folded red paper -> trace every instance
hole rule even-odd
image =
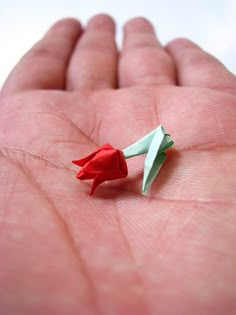
[[[117,179],[126,177],[128,174],[127,164],[122,151],[113,147],[109,144],[104,144],[95,151],[89,155],[84,158],[77,160],[71,162],[82,167],[80,171],[78,172],[77,177],[80,180],[94,179],[93,183],[91,188],[90,195],[92,195],[97,186],[103,182],[109,180]]]

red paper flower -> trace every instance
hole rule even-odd
[[[82,167],[82,168],[77,175],[77,178],[81,180],[94,179],[90,193],[92,195],[96,187],[103,182],[109,180],[117,179],[126,177],[128,174],[127,165],[122,151],[114,148],[109,144],[104,144],[99,148],[95,151],[83,159],[71,161],[73,163]]]

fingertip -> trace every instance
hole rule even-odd
[[[152,24],[147,18],[143,17],[136,17],[127,21],[124,26],[124,31],[129,33],[134,32],[154,32],[154,28]]]
[[[174,58],[176,63],[180,63],[180,62],[186,66],[192,66],[192,65],[196,66],[196,69],[199,69],[199,67],[208,66],[208,64],[216,61],[219,65],[220,62],[212,55],[208,53],[198,45],[192,41],[186,38],[176,38],[168,43],[166,46],[166,51]]]
[[[115,22],[113,18],[109,15],[104,13],[101,13],[94,16],[90,19],[89,20],[87,24],[87,29],[91,29],[104,30],[111,31],[109,32],[115,33]]]
[[[45,35],[45,36],[50,35],[52,34],[50,33],[60,32],[64,29],[68,29],[77,31],[79,32],[82,28],[80,21],[78,19],[71,17],[67,17],[69,18],[64,18],[59,20],[52,25],[49,29]]]
[[[176,38],[167,43],[165,47],[167,51],[177,50],[181,49],[196,48],[200,48],[199,46],[192,41],[186,38],[183,38],[179,37],[181,38]]]

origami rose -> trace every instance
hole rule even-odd
[[[143,137],[123,150],[123,151],[116,149],[109,144],[104,144],[93,153],[82,159],[72,161],[73,163],[82,167],[76,177],[81,180],[94,179],[91,190],[90,195],[92,195],[97,186],[104,181],[122,178],[126,177],[128,174],[126,159],[143,154],[147,154],[144,163],[144,169],[143,178],[142,193],[145,194],[157,175],[166,157],[165,151],[174,144],[174,143],[170,136],[163,127],[162,124]]]
[[[71,162],[82,167],[78,174],[77,173],[77,178],[80,180],[94,179],[93,183],[91,188],[90,195],[92,195],[97,186],[103,182],[109,180],[117,179],[126,177],[128,174],[127,165],[122,151],[114,148],[109,144],[104,144],[95,151],[86,157],[79,160],[77,160]]]

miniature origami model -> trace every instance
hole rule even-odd
[[[116,149],[111,144],[104,144],[95,151],[86,157],[81,159],[72,161],[75,164],[82,167],[76,176],[80,180],[94,179],[90,193],[91,196],[98,185],[105,181],[123,178],[128,175],[128,171],[126,159],[143,154],[147,154],[145,158],[142,191],[145,194],[154,180],[158,173],[166,157],[165,150],[172,146],[174,143],[161,124],[151,132],[133,144],[123,150]]]

